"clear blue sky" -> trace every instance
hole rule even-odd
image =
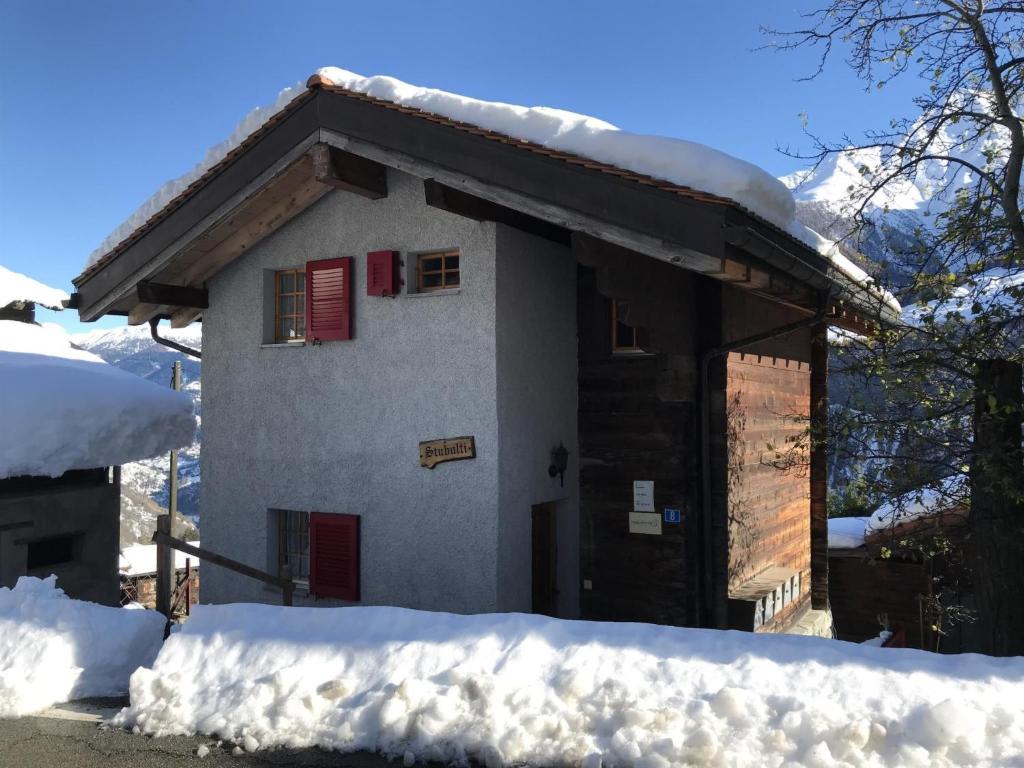
[[[869,93],[837,60],[824,77],[808,84],[795,79],[814,70],[813,56],[752,50],[766,42],[757,29],[763,24],[792,28],[810,5],[806,0],[714,3],[681,0],[465,2],[261,2],[257,1],[181,2],[9,0],[0,5],[0,263],[67,290],[93,248],[161,184],[189,169],[253,107],[272,101],[279,89],[303,80],[319,66],[336,65],[365,75],[381,74],[486,99],[549,106],[595,115],[632,131],[679,136],[705,143],[758,164],[777,175],[794,170],[797,164],[775,151],[778,145],[806,146],[798,114],[807,112],[810,130],[831,138],[885,124],[909,105],[907,86]],[[79,331],[73,311],[49,317]],[[123,324],[117,317],[100,321],[101,326]]]

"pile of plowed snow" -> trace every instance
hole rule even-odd
[[[974,655],[944,656],[906,649],[887,649],[812,638],[561,620],[517,614],[464,616],[381,607],[314,609],[248,605],[198,606],[182,631],[169,638],[152,668],[138,670],[131,678],[131,703],[118,720],[152,735],[200,732],[236,741],[248,748],[318,745],[343,751],[372,750],[414,761],[552,764],[581,763],[585,766],[753,765],[858,766],[1009,765],[1024,762],[1024,659],[995,659]]]
[[[163,638],[164,618],[153,611],[125,609],[70,599],[56,585],[56,576],[44,578],[21,577],[13,589],[0,586],[0,717],[18,717],[44,709],[52,704],[87,697],[122,695],[127,691],[129,678],[136,669],[153,663]]]

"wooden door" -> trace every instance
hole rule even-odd
[[[555,504],[551,502],[531,506],[532,522],[532,613],[557,616],[557,554]]]

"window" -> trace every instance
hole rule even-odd
[[[275,272],[275,313],[274,342],[283,343],[305,340],[305,269],[292,269]]]
[[[309,588],[310,593],[318,597],[335,598],[350,601],[360,601],[360,519],[358,515],[282,510],[271,510],[277,526],[277,551],[278,567],[289,565],[293,580]]]
[[[623,319],[628,317],[628,302],[613,300],[611,304],[612,311],[611,316],[612,352],[617,353],[643,352],[639,345],[637,329],[626,324]]]
[[[284,510],[277,510],[278,538],[278,566],[290,565],[292,579],[308,583],[309,575],[309,516],[307,512]]]
[[[48,567],[73,561],[75,554],[76,535],[66,535],[27,543],[27,562],[26,566],[29,571],[39,568]]]
[[[460,286],[460,259],[458,250],[435,252],[419,254],[417,258],[417,291],[426,292],[456,288]]]

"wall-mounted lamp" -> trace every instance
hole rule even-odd
[[[560,441],[559,446],[551,450],[551,463],[548,469],[549,477],[553,478],[557,475],[560,479],[560,483],[564,488],[564,474],[567,467],[569,452]]]

